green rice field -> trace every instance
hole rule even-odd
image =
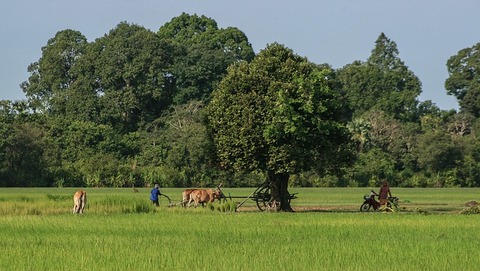
[[[299,197],[291,202],[296,213],[271,213],[258,211],[251,199],[236,212],[231,211],[221,212],[217,202],[210,208],[183,208],[179,206],[168,207],[166,200],[162,197],[160,208],[154,208],[149,201],[149,189],[141,188],[137,194],[130,189],[87,188],[88,202],[84,215],[72,215],[74,188],[0,188],[0,270],[370,270],[377,269],[398,270],[477,270],[480,265],[480,215],[468,211],[467,203],[480,202],[480,189],[445,188],[392,188],[392,193],[400,199],[400,212],[358,212],[364,196],[370,188],[290,188]],[[233,197],[233,202],[241,202],[240,196],[248,196],[254,188],[223,188],[224,193]],[[164,188],[161,192],[167,194],[175,204],[180,201],[182,188]]]

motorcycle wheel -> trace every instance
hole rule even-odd
[[[361,205],[360,210],[361,212],[365,212],[369,211],[369,210],[371,206],[369,203],[365,203]]]

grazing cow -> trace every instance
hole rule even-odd
[[[74,202],[73,213],[78,213],[82,214],[84,210],[86,203],[87,198],[86,197],[86,192],[82,190],[79,190],[78,192],[77,190],[73,197]]]
[[[188,202],[189,207],[192,201],[194,202],[194,206],[197,207],[200,202],[204,207],[204,203],[210,203],[214,202],[215,199],[219,199],[221,198],[223,194],[220,189],[218,189],[218,188],[214,190],[210,189],[206,190],[202,189],[195,190],[190,193],[190,198]]]

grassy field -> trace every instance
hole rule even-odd
[[[205,208],[166,207],[165,200],[160,208],[153,208],[148,201],[148,189],[140,189],[140,193],[133,193],[131,189],[87,189],[88,203],[85,215],[71,215],[73,189],[37,188],[33,189],[1,188],[0,193],[0,270],[231,270],[367,270],[383,268],[391,270],[477,270],[479,265],[480,231],[479,215],[460,215],[468,201],[480,201],[480,189],[420,189],[392,188],[394,195],[400,197],[401,211],[396,213],[358,212],[363,196],[370,191],[364,188],[292,188],[290,192],[300,194],[292,203],[296,213],[264,213],[256,211],[251,200],[236,213],[213,212]],[[245,196],[253,192],[251,188],[234,189],[224,188],[224,193],[233,196]],[[174,202],[180,201],[181,189],[165,188],[162,192],[170,196]]]

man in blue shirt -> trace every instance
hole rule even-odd
[[[161,194],[158,183],[156,183],[154,187],[151,191],[151,194],[150,199],[154,205],[155,204],[158,208],[159,204],[159,197]]]

